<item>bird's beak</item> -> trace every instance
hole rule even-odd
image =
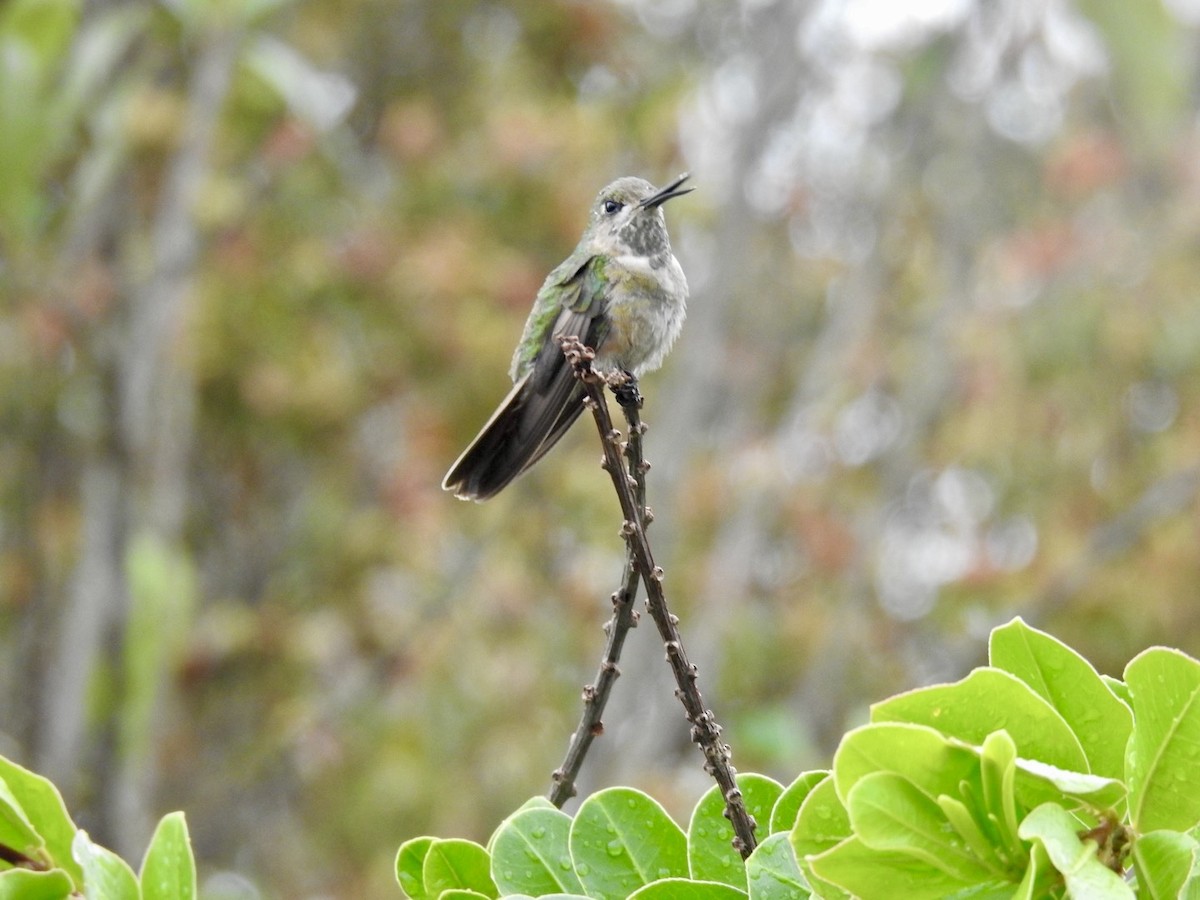
[[[645,209],[652,209],[657,207],[669,200],[692,191],[695,187],[679,188],[690,176],[689,173],[684,173],[671,183],[639,203],[639,207]]]

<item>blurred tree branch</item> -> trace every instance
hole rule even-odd
[[[1093,528],[1088,536],[1085,549],[1078,559],[1056,575],[1022,613],[1032,623],[1044,621],[1060,611],[1072,601],[1094,576],[1098,569],[1129,550],[1163,519],[1178,515],[1195,504],[1200,493],[1200,465],[1193,465],[1165,475],[1146,488],[1132,504],[1107,521]]]
[[[132,714],[132,694],[158,688],[129,682],[137,667],[128,658],[130,540],[139,535],[150,535],[163,547],[179,546],[187,493],[187,460],[191,443],[194,389],[186,366],[179,366],[177,352],[201,243],[195,204],[210,173],[212,148],[240,46],[239,31],[217,28],[206,33],[193,62],[181,138],[169,161],[150,227],[148,261],[141,261],[140,234],[130,233],[124,223],[94,221],[88,231],[95,246],[74,253],[109,259],[126,294],[126,304],[111,327],[97,332],[95,354],[110,366],[105,428],[82,462],[83,541],[46,694],[47,727],[41,764],[53,778],[69,785],[77,775],[87,729],[87,690],[102,658],[115,678],[115,696],[104,731],[101,770],[114,773],[100,783],[100,807],[111,842],[128,856],[140,851],[151,828],[150,803],[157,767],[151,741],[153,731],[121,721]],[[128,200],[103,205],[112,217],[130,214]],[[110,190],[120,190],[134,174],[128,171]]]

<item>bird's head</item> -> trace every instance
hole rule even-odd
[[[653,256],[670,249],[662,207],[666,201],[690,192],[694,187],[680,187],[690,176],[685,173],[663,188],[657,188],[642,178],[628,176],[617,179],[600,191],[592,206],[588,228],[588,234],[599,252]]]

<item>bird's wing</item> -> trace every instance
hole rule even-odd
[[[526,462],[522,470],[532,465],[557,442],[582,411],[583,392],[558,343],[562,337],[576,336],[587,346],[595,348],[603,342],[608,332],[609,322],[604,313],[607,302],[607,293],[602,272],[603,260],[599,257],[591,257],[563,287],[560,312],[546,339],[533,362],[527,387],[526,407],[530,422],[530,433],[543,433],[544,437],[539,446]]]
[[[576,336],[593,348],[603,342],[609,328],[604,312],[607,300],[600,259],[588,258],[557,280],[549,278],[539,293],[538,303],[525,327],[528,335],[536,317],[554,311],[556,317],[537,323],[538,333],[545,335],[530,358],[514,357],[515,386],[447,475],[442,486],[465,499],[486,500],[531,466],[557,442],[583,410],[583,390],[559,345],[559,337]],[[562,274],[565,264],[554,271]]]
[[[522,336],[514,353],[510,369],[510,376],[514,382],[518,381],[530,371],[536,358],[541,354],[545,340],[553,331],[563,309],[575,307],[579,301],[586,272],[592,268],[595,256],[578,248],[551,272],[540,288],[523,330]]]

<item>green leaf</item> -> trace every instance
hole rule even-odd
[[[1045,699],[1061,716],[1074,733],[1087,757],[1090,772],[1112,778],[1122,778],[1124,774],[1124,752],[1133,724],[1131,709],[1110,691],[1092,665],[1075,651],[1046,633],[1030,627],[1018,617],[1006,625],[993,630],[989,642],[989,656],[991,665],[1014,675]]]
[[[794,826],[802,803],[814,787],[830,774],[828,770],[816,770],[803,773],[788,786],[780,796],[771,812],[768,834],[772,835],[779,832],[790,832]]]
[[[1183,888],[1196,863],[1200,844],[1189,835],[1177,832],[1160,830],[1141,835],[1134,841],[1132,853],[1138,884],[1139,896],[1145,900],[1172,900],[1182,895]]]
[[[971,780],[978,781],[979,752],[949,738],[930,727],[899,722],[886,722],[859,727],[845,735],[835,755],[833,770],[839,796],[845,802],[855,784],[864,777],[879,772],[891,772],[906,779],[932,799],[943,794],[957,797],[961,782]]]
[[[67,871],[78,888],[82,884],[83,871],[74,858],[72,849],[76,828],[57,789],[49,780],[0,756],[0,777],[27,817],[36,827],[50,860],[54,865]]]
[[[907,900],[943,900],[971,885],[948,875],[943,871],[904,853],[878,851],[868,847],[857,837],[850,837],[829,850],[810,859],[811,869],[823,881],[832,884],[857,897],[866,898],[903,898]],[[814,884],[822,898],[831,896]]]
[[[984,831],[985,826],[990,824],[985,817],[982,823],[966,802],[942,794],[935,801],[958,836],[975,856],[995,871],[1002,872],[1006,869],[1005,859],[1001,857],[1002,847],[997,847],[994,841]]]
[[[847,806],[855,833],[865,846],[878,850],[899,852],[920,860],[967,885],[986,881],[1005,873],[992,870],[973,853],[968,845],[957,833],[937,803],[904,777],[888,772],[877,772],[860,779],[848,796]]]
[[[958,682],[917,689],[872,705],[871,722],[899,721],[925,725],[974,745],[980,745],[988,735],[1000,729],[1008,732],[1022,757],[1041,760],[1070,771],[1087,771],[1087,758],[1078,740],[1061,715],[1042,697],[1015,676],[995,668],[979,668]]]
[[[757,846],[746,862],[747,881],[751,900],[789,900],[810,896],[809,886],[800,869],[790,842],[790,835],[784,831],[769,836]]]
[[[1060,880],[1058,873],[1050,863],[1045,847],[1036,841],[1032,846],[1024,876],[1010,900],[1041,900],[1052,895],[1052,889]]]
[[[32,859],[39,858],[44,841],[28,817],[19,801],[4,781],[0,779],[0,843],[11,848]]]
[[[1112,677],[1108,675],[1100,675],[1108,689],[1119,699],[1132,709],[1132,698],[1129,692],[1128,687],[1124,682]]]
[[[1024,840],[1033,840],[1041,843],[1052,865],[1062,876],[1070,896],[1090,900],[1134,900],[1134,893],[1121,877],[1103,864],[1096,854],[1096,844],[1092,841],[1082,841],[1078,834],[1080,823],[1061,807],[1053,803],[1046,803],[1031,812],[1020,825],[1019,836]]]
[[[849,815],[837,794],[834,779],[830,776],[818,783],[810,792],[802,804],[790,836],[792,845],[798,859],[830,849],[852,834]]]
[[[163,817],[156,828],[143,860],[140,876],[143,900],[194,900],[197,893],[196,870],[185,819],[183,812],[176,812]]]
[[[987,736],[981,749],[981,774],[982,800],[997,841],[1011,857],[1018,855],[1021,847],[1018,836],[1019,826],[1015,791],[1016,771],[1016,747],[1008,733],[1001,731]]]
[[[1141,833],[1162,829],[1183,831],[1193,827],[1200,818],[1200,792],[1197,788],[1197,773],[1200,769],[1200,663],[1175,649],[1151,648],[1138,655],[1127,666],[1124,675],[1132,696],[1135,719],[1133,734],[1128,747],[1127,767],[1130,796],[1129,807],[1132,824]]]
[[[667,878],[652,883],[629,895],[629,900],[744,900],[747,896],[746,892],[720,882],[695,881],[684,878]]]
[[[401,845],[397,853],[396,864],[397,880],[402,891],[412,900],[429,900],[429,894],[426,888],[423,873],[424,860],[436,838],[426,836],[409,839]]]
[[[557,808],[527,808],[508,818],[494,836],[491,846],[491,875],[502,894],[524,892],[536,897],[555,892],[582,892],[583,887],[575,873],[569,850],[570,817]]]
[[[548,809],[553,810],[557,809],[547,797],[540,795],[535,795],[527,800],[504,820],[499,825],[489,838],[485,847],[491,855],[494,842],[509,820],[529,809]]]
[[[455,889],[465,889],[478,892],[492,898],[499,897],[499,892],[490,875],[491,860],[485,848],[471,841],[460,839],[435,839],[425,854],[422,869],[422,880],[428,895],[438,897],[442,892]]]
[[[124,861],[111,851],[92,842],[85,831],[77,830],[72,846],[73,854],[83,871],[84,896],[91,900],[140,900],[140,890],[134,873]]]
[[[438,895],[438,900],[488,900],[488,895],[469,889],[458,888],[445,890]]]
[[[731,823],[724,815],[726,806],[719,788],[714,786],[705,793],[694,809],[689,823],[687,853],[691,877],[700,880],[717,881],[743,889],[747,886],[745,862],[732,845],[734,835]],[[768,822],[773,808],[783,792],[783,785],[765,776],[749,773],[735,777],[749,815],[758,823]],[[757,834],[763,834],[760,826]]]
[[[688,875],[687,842],[683,832],[656,801],[642,792],[630,788],[614,787],[595,793],[582,803],[574,818],[569,837],[569,845],[577,874],[588,896],[622,900],[640,887],[662,878],[681,877]]]
[[[1025,799],[1035,795],[1043,795],[1045,791],[1034,791],[1029,788],[1029,776],[1045,783],[1064,795],[1081,799],[1094,808],[1110,808],[1116,806],[1125,797],[1126,789],[1122,781],[1097,775],[1066,771],[1039,761],[1016,758],[1015,763],[1018,769],[1017,795]],[[1049,799],[1055,800],[1060,799],[1043,797],[1043,801]]]
[[[43,872],[15,868],[0,872],[0,900],[65,900],[71,895],[73,888],[72,882],[66,871],[59,869]]]
[[[826,900],[837,900],[845,895],[843,891],[826,883],[812,871],[809,861],[811,857],[827,851],[838,845],[852,834],[849,816],[837,793],[833,775],[820,781],[810,792],[801,805],[795,824],[789,836],[797,861],[813,890]]]

